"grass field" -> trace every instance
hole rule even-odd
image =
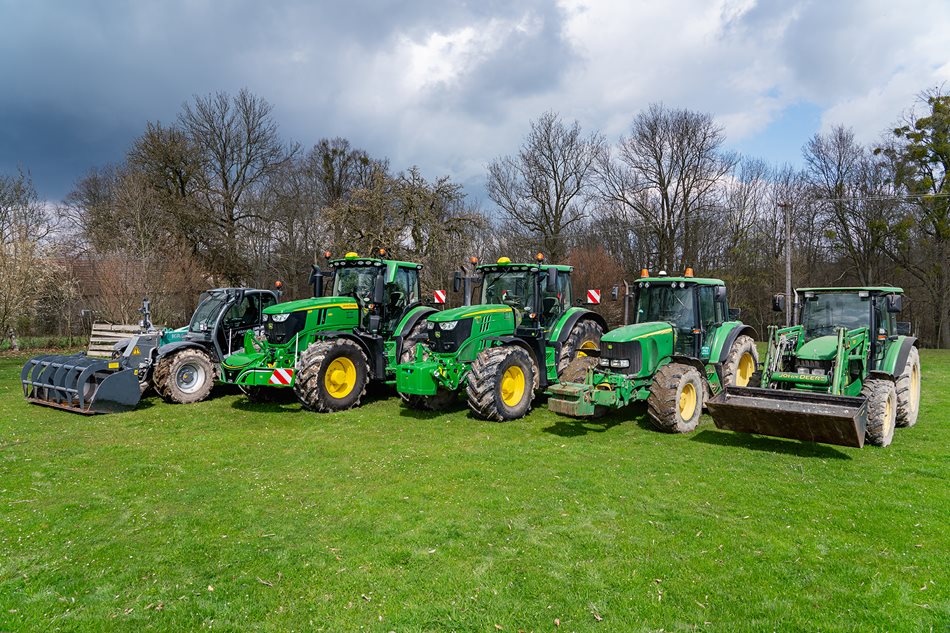
[[[226,391],[199,405],[172,407],[151,396],[132,414],[85,417],[26,404],[19,389],[19,358],[0,358],[0,631],[98,630],[463,631],[948,631],[950,623],[950,353],[925,351],[922,413],[917,427],[898,430],[891,448],[846,449],[720,432],[708,420],[691,436],[668,436],[648,430],[643,408],[632,408],[590,424],[559,417],[541,407],[523,420],[502,425],[474,420],[464,408],[442,416],[417,414],[382,391],[359,410],[319,417],[291,404],[255,406]]]

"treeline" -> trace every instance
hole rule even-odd
[[[642,268],[678,272],[691,265],[700,275],[723,277],[729,284],[732,304],[761,332],[777,319],[770,311],[770,294],[784,290],[786,220],[790,227],[794,285],[902,285],[908,293],[905,313],[927,345],[950,347],[950,185],[945,178],[950,155],[950,97],[936,90],[925,93],[894,129],[884,132],[879,143],[865,147],[845,125],[814,136],[803,145],[804,168],[776,166],[724,150],[724,132],[709,114],[654,105],[635,115],[626,134],[612,140],[548,111],[533,121],[519,148],[487,165],[487,211],[447,175],[430,179],[413,166],[401,171],[341,138],[327,138],[308,148],[284,140],[267,101],[246,91],[194,98],[171,124],[149,123],[120,164],[91,169],[59,207],[40,203],[26,174],[0,176],[0,293],[0,327],[25,333],[60,332],[78,328],[81,309],[118,321],[131,321],[143,295],[152,298],[157,321],[173,324],[185,322],[203,289],[220,285],[268,286],[282,279],[288,298],[306,296],[311,265],[322,262],[322,253],[387,249],[391,257],[423,262],[425,291],[450,287],[451,274],[471,255],[489,262],[502,255],[525,259],[542,250],[550,261],[575,264],[575,294],[634,280]],[[619,304],[607,303],[600,308],[614,324],[621,319]]]

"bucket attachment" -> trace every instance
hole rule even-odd
[[[814,442],[860,448],[864,444],[867,421],[867,400],[862,397],[842,396],[802,391],[744,387],[729,387],[706,403],[716,426],[720,429]]]
[[[92,358],[82,354],[72,355],[48,355],[36,357],[27,361],[21,372],[21,381],[25,396],[29,402],[86,414],[123,412],[133,409],[140,400],[141,393],[138,379],[133,368],[125,367],[120,361]]]

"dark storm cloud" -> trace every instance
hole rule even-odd
[[[475,2],[301,2],[17,2],[0,0],[0,171],[7,173],[19,165],[32,171],[40,194],[52,199],[61,198],[90,166],[121,160],[130,143],[149,120],[171,121],[191,95],[247,87],[272,102],[284,133],[308,145],[321,137],[372,129],[372,138],[360,139],[373,154],[392,155],[401,145],[392,113],[383,112],[381,119],[356,121],[344,105],[351,90],[365,89],[364,60],[386,56],[401,40],[424,41],[429,34],[450,32],[470,26],[479,29],[492,20],[515,20],[527,15],[538,28],[508,33],[504,42],[449,85],[420,95],[419,106],[434,109],[457,108],[476,118],[489,116],[495,103],[516,96],[536,93],[555,86],[571,54],[560,35],[561,15],[545,3]],[[426,157],[400,157],[425,165]]]

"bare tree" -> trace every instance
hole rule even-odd
[[[714,222],[710,215],[721,207],[721,191],[724,181],[736,162],[736,156],[722,151],[723,132],[710,115],[686,110],[670,110],[659,104],[654,104],[635,117],[629,136],[621,138],[615,150],[602,149],[597,162],[597,189],[602,205],[623,216],[649,237],[648,260],[652,265],[674,269],[696,264],[704,230]]]
[[[516,156],[505,156],[491,162],[488,169],[487,191],[489,196],[512,226],[523,227],[531,238],[536,240],[553,261],[561,261],[567,255],[566,236],[587,214],[589,190],[593,164],[602,140],[596,135],[584,135],[578,122],[566,125],[555,112],[547,112],[531,123],[529,132]]]

